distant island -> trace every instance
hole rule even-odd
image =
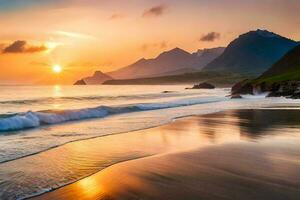
[[[108,80],[112,80],[113,78],[106,74],[100,71],[96,71],[92,76],[88,77],[86,77],[75,82],[74,85],[98,85],[102,84],[106,81]]]

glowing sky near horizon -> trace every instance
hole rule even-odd
[[[0,59],[0,84],[70,84],[79,78],[92,74],[94,70],[111,71],[129,64],[142,57],[149,58],[154,57],[161,52],[175,47],[179,47],[191,52],[201,48],[207,48],[221,46],[225,46],[232,40],[242,33],[260,28],[272,31],[295,40],[300,40],[300,1],[294,0],[189,0],[182,1],[168,0],[69,0],[0,0],[0,46],[1,50]],[[58,76],[51,71],[54,64],[59,64],[64,69]]]

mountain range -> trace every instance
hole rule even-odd
[[[221,47],[209,49],[201,49],[194,53],[190,53],[184,50],[177,48],[159,54],[156,58],[148,59],[143,58],[132,64],[114,71],[104,74],[101,71],[101,76],[95,76],[82,79],[86,84],[96,84],[103,83],[105,79],[107,80],[116,79],[114,80],[125,79],[136,80],[133,82],[140,82],[135,79],[147,80],[144,78],[165,77],[203,72],[224,72],[234,74],[239,74],[243,76],[256,77],[260,75],[271,67],[275,63],[279,60],[288,52],[300,44],[300,43],[266,30],[259,30],[251,31],[241,35],[230,43],[226,48]],[[77,84],[83,84],[81,80]],[[117,81],[111,81],[111,83],[115,83]],[[101,80],[96,81],[97,77]],[[153,79],[157,81],[162,79]]]
[[[204,67],[203,71],[228,71],[237,73],[244,74],[258,75],[267,70],[273,64],[277,61],[290,50],[297,46],[299,43],[290,39],[286,38],[274,33],[264,30],[257,29],[259,30],[249,32],[241,35],[236,39],[232,41],[221,55],[206,66]]]
[[[112,77],[116,79],[127,79],[138,78],[153,77],[180,74],[190,72],[194,72],[199,71],[210,62],[223,53],[225,48],[221,47],[216,48],[199,50],[194,53],[190,53],[186,51],[179,48],[175,48],[169,51],[166,51],[162,53],[155,58],[151,59],[145,59],[143,58],[134,63],[130,65],[115,71],[107,73]]]

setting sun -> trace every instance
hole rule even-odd
[[[62,69],[63,68],[59,65],[54,65],[52,68],[53,72],[56,73],[61,73]]]

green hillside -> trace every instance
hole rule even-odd
[[[201,82],[205,81],[209,82],[218,86],[228,86],[233,84],[238,81],[245,79],[246,77],[242,75],[231,73],[225,72],[227,73],[221,72],[198,72],[196,73],[188,73],[180,75],[166,76],[159,77],[145,78],[134,79],[114,80],[110,80],[103,83],[103,84],[108,85],[145,85],[166,84],[192,84]]]
[[[294,81],[299,80],[300,82],[300,46],[298,46],[289,52],[281,59],[277,62],[268,70],[264,73],[258,78],[254,80],[254,83],[258,84],[263,82],[270,83],[286,81]]]
[[[300,94],[299,90],[300,86],[300,46],[297,46],[285,55],[269,69],[265,72],[259,77],[255,79],[251,80],[247,80],[240,82],[236,83],[232,88],[231,94],[252,94],[258,91],[263,92],[269,92],[268,97],[278,97],[283,96],[295,99],[300,99]]]

